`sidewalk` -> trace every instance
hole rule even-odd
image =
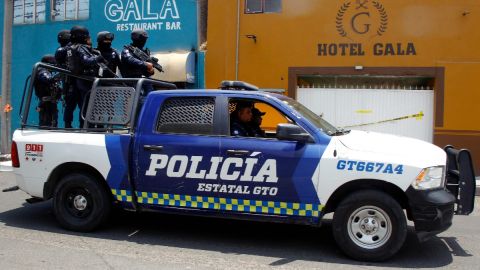
[[[8,172],[12,171],[12,166],[11,161],[0,161],[0,172]]]
[[[11,161],[0,161],[0,175],[4,175],[2,174],[5,173],[12,172],[13,171],[12,166],[12,165]]]
[[[476,180],[476,195],[479,196],[480,196],[480,177],[477,177]]]
[[[11,180],[13,181],[15,179],[11,165],[11,161],[0,161],[0,180],[4,181]],[[1,193],[1,189],[0,191]]]

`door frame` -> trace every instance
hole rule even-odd
[[[362,67],[362,69],[357,69],[354,67],[289,67],[288,74],[288,96],[296,100],[297,92],[297,81],[300,76],[309,75],[382,75],[405,76],[426,76],[435,78],[434,95],[434,141],[436,141],[435,129],[444,127],[444,94],[445,72],[445,67]]]

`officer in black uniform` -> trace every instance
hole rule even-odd
[[[61,96],[60,80],[58,80],[53,76],[52,72],[47,69],[43,68],[39,68],[35,76],[35,80],[34,84],[35,94],[39,100],[39,103],[37,107],[37,111],[39,114],[39,125],[45,127],[57,127],[58,113],[57,103]],[[55,56],[53,55],[46,55],[42,57],[41,62],[52,65],[56,65]]]
[[[118,51],[112,48],[112,43],[114,39],[114,34],[110,32],[106,31],[102,31],[97,34],[97,46],[96,50],[99,51],[105,60],[108,67],[112,73],[106,72],[103,73],[102,77],[113,78],[116,72],[117,72],[117,68],[120,64],[120,55]]]
[[[89,44],[91,41],[88,29],[82,26],[75,26],[70,30],[71,38],[71,44],[68,48],[67,53],[67,67],[73,74],[94,77],[98,77],[99,63],[104,63],[105,59],[100,55],[95,55],[92,48]],[[81,111],[83,102],[89,102],[86,99],[87,94],[91,89],[93,82],[91,81],[75,78],[74,82],[72,82],[73,90],[75,94],[74,106],[68,108],[68,114],[72,109],[72,114],[77,104]],[[83,120],[81,115],[79,114],[80,127],[83,127]],[[69,123],[65,122],[65,127],[71,126],[71,122]]]
[[[65,110],[64,113],[63,118],[66,128],[72,128],[71,124],[73,120],[73,113],[80,97],[73,91],[74,89],[72,85],[73,80],[74,79],[63,75],[62,84],[62,90],[64,101]],[[71,44],[71,37],[70,30],[61,30],[57,36],[57,40],[60,45],[57,49],[55,53],[55,59],[58,67],[64,69],[68,69],[67,64],[67,54],[68,48]]]
[[[57,36],[57,40],[60,45],[57,49],[55,53],[55,59],[58,67],[65,69],[67,69],[67,46],[69,45],[70,41],[70,30],[63,30],[59,32]]]
[[[230,132],[232,136],[249,137],[254,137],[255,135],[250,125],[252,118],[252,106],[250,103],[238,102],[235,110],[231,113],[230,126]]]
[[[253,135],[256,137],[266,137],[265,132],[265,131],[261,129],[261,125],[263,120],[262,118],[266,113],[267,112],[262,112],[258,109],[257,108],[253,108],[251,109],[252,113],[252,118],[249,124],[253,132]]]
[[[154,69],[152,64],[141,60],[135,57],[129,49],[126,46],[121,53],[121,61],[120,70],[123,78],[139,78],[144,77],[148,78],[154,74]],[[134,30],[131,34],[131,39],[132,41],[131,46],[138,48],[150,56],[150,51],[148,48],[144,48],[148,38],[148,33],[143,30]],[[149,83],[144,86],[145,96],[149,92],[153,90],[153,88]]]

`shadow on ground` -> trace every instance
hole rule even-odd
[[[59,227],[52,212],[51,202],[43,202],[32,205],[25,204],[21,207],[0,213],[0,221],[9,226],[32,230],[90,237],[123,241],[129,241],[140,244],[157,245],[212,251],[230,254],[241,254],[281,258],[269,265],[274,266],[286,266],[290,263],[298,260],[353,265],[410,268],[434,268],[449,265],[452,261],[454,256],[470,256],[454,238],[445,238],[435,237],[424,243],[418,243],[412,228],[410,226],[406,243],[398,254],[389,261],[381,263],[364,263],[351,260],[344,256],[336,246],[331,231],[331,224],[327,221],[320,229],[306,226],[253,222],[185,216],[149,213],[138,214],[119,210],[114,213],[108,225],[97,231],[86,234],[77,233],[64,230]]]

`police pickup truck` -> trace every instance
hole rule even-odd
[[[61,226],[70,230],[85,232],[93,230],[105,222],[114,205],[134,211],[152,211],[265,221],[296,223],[319,226],[325,214],[333,213],[332,230],[338,246],[347,255],[358,260],[379,261],[393,256],[404,244],[407,232],[407,219],[413,221],[419,239],[424,240],[449,228],[455,213],[467,215],[473,211],[474,197],[474,175],[468,150],[444,149],[416,139],[370,132],[338,129],[296,101],[283,95],[259,90],[237,81],[223,85],[231,90],[175,90],[175,85],[148,79],[95,79],[88,104],[83,108],[85,123],[83,129],[67,129],[39,127],[28,123],[33,81],[26,90],[25,108],[22,114],[22,127],[13,134],[12,161],[18,187],[38,200],[53,200],[54,213]],[[237,106],[246,103],[265,112],[262,127],[266,136],[256,137],[231,136],[230,125]],[[158,90],[141,97],[144,84],[151,84]],[[59,72],[68,72],[55,68],[50,68]],[[36,69],[45,65],[37,64]]]

